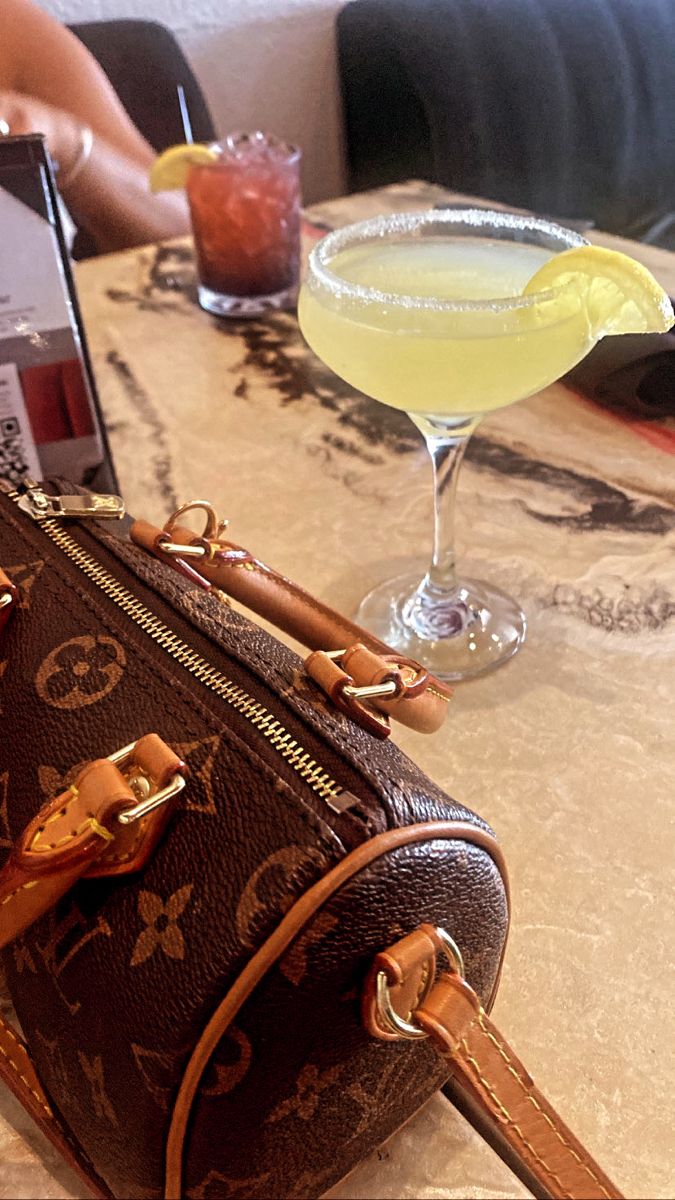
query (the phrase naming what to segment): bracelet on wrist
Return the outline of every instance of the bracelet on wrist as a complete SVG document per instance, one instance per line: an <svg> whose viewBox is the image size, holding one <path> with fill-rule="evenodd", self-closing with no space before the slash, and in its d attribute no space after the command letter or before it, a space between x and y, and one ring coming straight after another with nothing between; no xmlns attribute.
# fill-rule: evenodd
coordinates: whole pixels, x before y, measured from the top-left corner
<svg viewBox="0 0 675 1200"><path fill-rule="evenodd" d="M57 182L60 190L69 187L81 173L89 160L93 149L94 137L92 129L88 126L81 126L80 131L78 152L74 161L69 170L64 174L59 167Z"/></svg>

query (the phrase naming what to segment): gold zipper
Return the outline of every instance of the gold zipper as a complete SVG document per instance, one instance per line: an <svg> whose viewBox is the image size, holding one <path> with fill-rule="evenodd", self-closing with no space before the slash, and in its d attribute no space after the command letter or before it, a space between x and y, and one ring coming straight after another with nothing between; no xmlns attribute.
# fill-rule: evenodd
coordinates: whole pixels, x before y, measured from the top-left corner
<svg viewBox="0 0 675 1200"><path fill-rule="evenodd" d="M248 720L303 779L335 812L342 812L346 806L335 802L344 790L306 751L271 712L204 659L167 626L72 538L52 516L37 522L53 543L118 607L158 645L187 670L204 686L217 695ZM10 492L8 497L18 503L20 499L19 492Z"/></svg>

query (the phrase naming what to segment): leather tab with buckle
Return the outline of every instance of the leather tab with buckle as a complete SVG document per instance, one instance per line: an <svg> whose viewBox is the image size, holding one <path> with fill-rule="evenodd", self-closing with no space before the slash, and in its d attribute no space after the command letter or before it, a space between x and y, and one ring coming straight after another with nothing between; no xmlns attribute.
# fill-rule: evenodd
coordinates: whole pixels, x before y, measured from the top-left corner
<svg viewBox="0 0 675 1200"><path fill-rule="evenodd" d="M110 756L109 761L117 767L128 784L136 802L118 813L114 842L107 846L86 874L86 878L101 877L131 873L140 869L147 863L162 835L173 810L175 800L185 784L185 765L157 734L149 734Z"/></svg>
<svg viewBox="0 0 675 1200"><path fill-rule="evenodd" d="M450 694L436 689L435 681L419 663L393 652L377 653L358 641L346 650L334 651L316 651L304 661L309 675L330 697L338 708L357 721L370 732L381 738L388 736L390 716L421 732L434 732L443 724Z"/></svg>
<svg viewBox="0 0 675 1200"><path fill-rule="evenodd" d="M390 671L388 677L380 681L359 686L342 664L348 651L314 651L305 661L305 667L309 676L318 684L338 709L357 722L368 732L381 739L390 736L389 718L374 707L377 699L393 696L398 684Z"/></svg>
<svg viewBox="0 0 675 1200"><path fill-rule="evenodd" d="M184 785L185 765L156 734L150 734L110 758L92 761L78 775L73 784L41 809L16 841L0 874L0 948L6 945L58 902L80 878L116 875L140 869L155 847L170 814L172 801Z"/></svg>

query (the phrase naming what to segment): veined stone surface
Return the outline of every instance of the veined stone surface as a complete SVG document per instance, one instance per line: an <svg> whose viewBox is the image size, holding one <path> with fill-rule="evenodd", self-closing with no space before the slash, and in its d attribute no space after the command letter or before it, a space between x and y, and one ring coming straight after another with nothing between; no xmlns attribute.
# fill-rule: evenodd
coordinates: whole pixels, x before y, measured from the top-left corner
<svg viewBox="0 0 675 1200"><path fill-rule="evenodd" d="M673 673L675 658L675 458L662 443L559 386L484 421L470 449L459 485L458 541L464 565L505 585L525 606L530 632L523 650L499 672L457 689L446 728L429 739L398 728L395 739L449 792L481 813L495 827L510 866L514 921L494 1017L561 1114L628 1196L672 1197L672 1046L675 1040L671 974L675 948L673 901ZM129 511L159 523L178 503L204 494L231 520L230 537L349 614L366 589L395 572L430 543L431 480L423 445L406 417L361 398L322 367L304 347L291 314L263 322L216 323L191 298L191 259L187 243L110 255L78 266L77 280L111 442ZM441 1096L331 1193L338 1200L372 1197L448 1200L522 1197L526 1193ZM0 1197L72 1198L83 1192L4 1092L0 1099ZM316 222L345 223L377 210L428 207L444 194L428 185L407 185L313 209ZM675 293L675 256L643 246L629 246Z"/></svg>

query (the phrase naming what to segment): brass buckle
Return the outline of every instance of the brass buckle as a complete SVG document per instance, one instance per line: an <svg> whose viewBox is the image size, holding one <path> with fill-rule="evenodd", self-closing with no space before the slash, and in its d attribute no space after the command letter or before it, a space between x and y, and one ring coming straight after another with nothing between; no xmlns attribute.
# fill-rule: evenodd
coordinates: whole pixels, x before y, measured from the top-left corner
<svg viewBox="0 0 675 1200"><path fill-rule="evenodd" d="M377 1012L384 1028L406 1040L421 1040L429 1036L418 1026L400 1017L393 1007L388 980L385 971L379 971L376 980L376 998ZM452 973L464 978L465 972L462 954L451 935L441 927L435 927L435 931L443 945L443 949ZM433 974L432 972L418 1003L423 1003L433 983Z"/></svg>
<svg viewBox="0 0 675 1200"><path fill-rule="evenodd" d="M141 819L179 793L185 785L186 780L182 774L176 773L170 783L156 792L151 793L151 785L146 775L137 770L135 775L132 770L125 777L134 793L140 797L138 803L121 811L118 815L118 821L124 826ZM131 764L134 752L139 739L114 753L107 758L124 773L123 768Z"/></svg>

